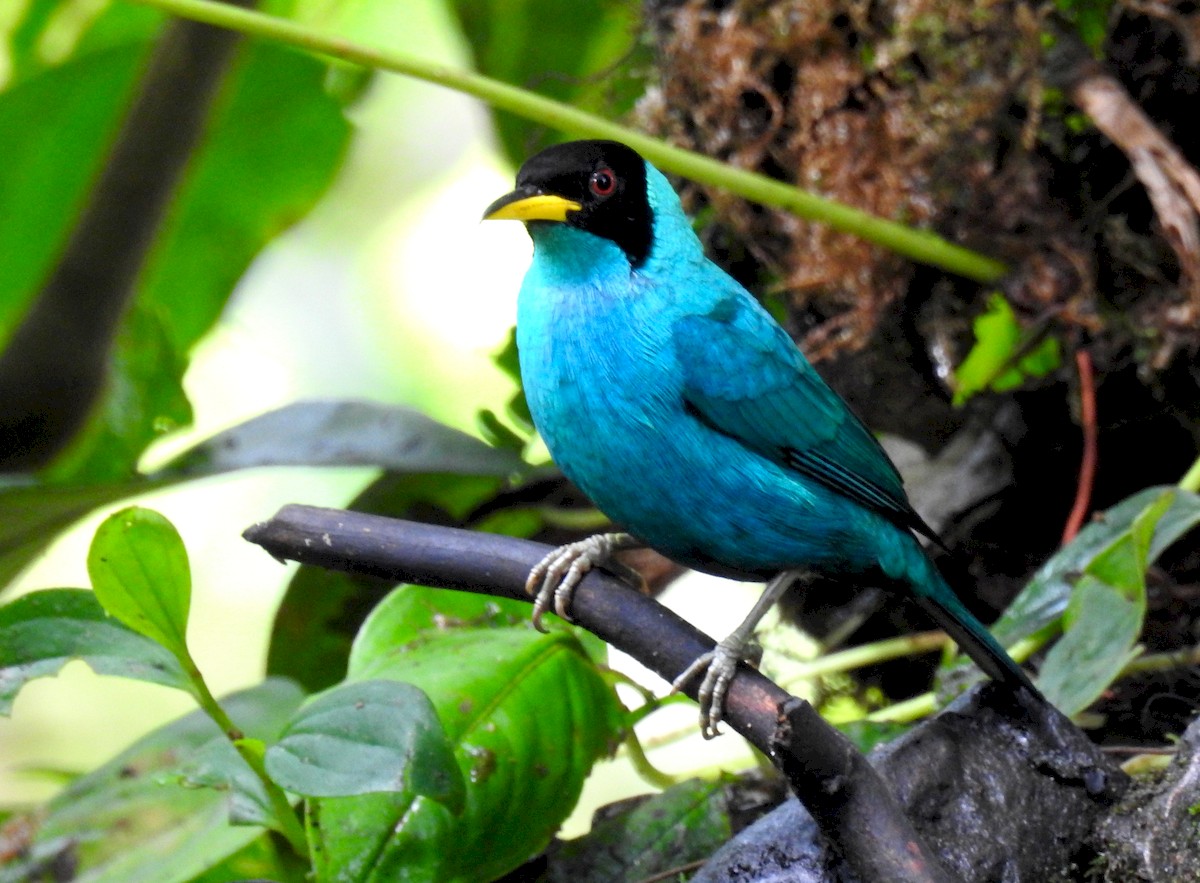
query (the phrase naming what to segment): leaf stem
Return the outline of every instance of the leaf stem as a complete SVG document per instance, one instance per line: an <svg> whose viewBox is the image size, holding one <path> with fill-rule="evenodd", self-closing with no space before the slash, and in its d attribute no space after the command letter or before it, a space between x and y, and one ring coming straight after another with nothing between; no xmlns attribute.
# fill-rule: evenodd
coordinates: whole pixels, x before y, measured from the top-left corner
<svg viewBox="0 0 1200 883"><path fill-rule="evenodd" d="M631 728L625 740L624 746L632 765L641 778L653 787L664 789L679 783L682 779L659 769L650 761L635 731Z"/></svg>
<svg viewBox="0 0 1200 883"><path fill-rule="evenodd" d="M853 647L799 663L796 671L782 685L786 687L799 681L810 680L825 675L850 671L870 665L901 657L921 654L944 648L950 641L949 637L942 631L929 631L916 634L901 636Z"/></svg>
<svg viewBox="0 0 1200 883"><path fill-rule="evenodd" d="M1200 493L1200 457L1192 465L1184 476L1180 481L1178 485L1180 489L1194 493Z"/></svg>
<svg viewBox="0 0 1200 883"><path fill-rule="evenodd" d="M884 722L905 723L914 721L931 714L936 710L936 698L934 692L928 692L898 703L894 703L867 715L865 719L875 722Z"/></svg>
<svg viewBox="0 0 1200 883"><path fill-rule="evenodd" d="M261 755L248 743L243 734L214 697L189 652L185 648L177 657L193 686L193 693L199 705L220 728L246 763L263 784L273 812L281 827L280 832L287 840L298 856L305 857L309 855L307 836L294 808L281 788L268 776Z"/></svg>
<svg viewBox="0 0 1200 883"><path fill-rule="evenodd" d="M1120 677L1170 670L1192 666L1200 664L1200 645L1169 652L1143 655L1129 662L1122 671Z"/></svg>
<svg viewBox="0 0 1200 883"><path fill-rule="evenodd" d="M357 44L291 21L209 0L128 0L178 16L238 31L247 35L279 41L318 54L431 82L478 98L494 107L572 135L621 140L659 167L702 184L720 187L761 204L776 207L875 243L904 256L980 282L992 283L1009 271L1004 263L957 245L929 231L918 230L796 188L751 171L735 168L709 157L669 145L646 134L520 88L468 71L385 49Z"/></svg>

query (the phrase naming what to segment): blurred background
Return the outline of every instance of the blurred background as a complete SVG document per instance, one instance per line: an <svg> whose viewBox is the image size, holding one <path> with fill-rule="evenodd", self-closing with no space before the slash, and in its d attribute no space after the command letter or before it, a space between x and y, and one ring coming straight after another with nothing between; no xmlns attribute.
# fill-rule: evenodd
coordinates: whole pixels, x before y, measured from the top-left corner
<svg viewBox="0 0 1200 883"><path fill-rule="evenodd" d="M304 216L269 239L248 265L215 322L186 345L182 385L193 412L190 426L160 421L144 454L133 458L142 472L152 471L202 439L276 408L305 399L361 399L412 406L452 427L479 436L481 409L503 413L516 385L494 360L506 345L514 319L516 293L531 250L520 224L479 224L482 208L512 186L513 156L497 140L492 118L482 105L457 93L397 76L338 69L325 77L326 90L346 101L344 155L324 165L331 181ZM239 537L243 529L289 502L344 506L379 474L370 467L313 468L281 466L218 475L100 506L28 560L7 592L6 601L36 588L88 586L86 551L98 521L131 501L160 510L177 526L189 550L194 576L189 642L207 681L217 696L262 681L272 622L295 565L282 565ZM45 800L71 774L94 768L146 732L194 707L188 695L153 685L97 675L73 661L55 678L39 679L22 690L10 717L0 717L0 805ZM142 52L156 15L135 7L88 2L49 4L8 4L0 19L0 36L6 36L9 98L30 90L59 70L85 80L105 76L114 58ZM458 66L474 64L464 33L478 4L414 0L406 3L300 3L293 15L354 39ZM736 735L702 747L695 731L695 709L688 705L669 709L648 724L652 733L684 733L698 745L681 766L700 767L722 760L745 766L751 752ZM588 4L603 19L605 34L595 58L581 61L598 70L628 60L638 45L636 2ZM621 760L578 810L567 832L584 828L598 803L649 789ZM719 634L734 614L701 601L684 581L666 599L696 597L689 615L701 627ZM19 222L21 187L10 180L0 194L0 232L12 235ZM297 127L298 139L262 145L262 152L283 162L317 151ZM48 470L69 478L97 460L77 443ZM53 144L71 136L69 122L47 111L44 136ZM730 584L722 597L748 609L759 587ZM9 334L30 291L13 288L5 314ZM189 296L188 286L169 278L155 283L163 300ZM218 241L203 258L218 265L227 258ZM509 138L531 138L510 123ZM303 160L287 174L302 174Z"/></svg>

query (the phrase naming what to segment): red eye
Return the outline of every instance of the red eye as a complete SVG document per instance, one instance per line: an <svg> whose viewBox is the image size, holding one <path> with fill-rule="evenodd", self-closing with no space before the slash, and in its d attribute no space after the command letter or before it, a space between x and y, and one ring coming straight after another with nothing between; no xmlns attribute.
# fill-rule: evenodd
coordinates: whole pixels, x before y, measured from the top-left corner
<svg viewBox="0 0 1200 883"><path fill-rule="evenodd" d="M589 183L589 187L594 194L598 196L605 197L610 195L615 191L617 183L616 177L609 168L604 167L592 173Z"/></svg>

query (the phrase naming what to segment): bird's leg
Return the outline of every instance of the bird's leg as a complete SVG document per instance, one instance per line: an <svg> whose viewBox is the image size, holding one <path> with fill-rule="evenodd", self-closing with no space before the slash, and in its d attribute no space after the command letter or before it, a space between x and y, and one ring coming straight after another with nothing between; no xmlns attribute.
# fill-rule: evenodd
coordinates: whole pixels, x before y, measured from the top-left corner
<svg viewBox="0 0 1200 883"><path fill-rule="evenodd" d="M697 696L700 707L701 732L706 740L719 735L718 726L723 717L725 695L739 663L747 659L747 648L760 621L794 582L802 576L802 571L790 570L779 574L768 582L762 594L739 626L712 650L698 657L672 683L672 691L676 693L703 670L704 674Z"/></svg>
<svg viewBox="0 0 1200 883"><path fill-rule="evenodd" d="M616 571L618 576L625 577L632 575L634 582L641 579L636 573L613 559L615 553L622 550L641 547L642 543L626 533L606 533L594 535L579 541L558 547L544 557L531 571L526 581L526 592L535 598L532 617L533 624L538 631L546 632L541 619L553 604L554 612L565 620L570 620L569 609L572 596L578 584L592 568L602 566Z"/></svg>

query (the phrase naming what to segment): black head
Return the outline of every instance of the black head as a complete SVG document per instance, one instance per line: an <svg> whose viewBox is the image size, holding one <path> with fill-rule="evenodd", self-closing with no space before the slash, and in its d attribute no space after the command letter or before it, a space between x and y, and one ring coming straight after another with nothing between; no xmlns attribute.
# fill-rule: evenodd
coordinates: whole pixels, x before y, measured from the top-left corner
<svg viewBox="0 0 1200 883"><path fill-rule="evenodd" d="M527 160L518 172L515 190L493 203L485 212L484 219L514 219L530 222L552 222L563 223L613 241L623 250L633 267L641 265L648 256L652 242L652 212L648 200L645 161L634 150L618 142L591 140L570 142L550 147Z"/></svg>

